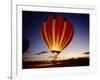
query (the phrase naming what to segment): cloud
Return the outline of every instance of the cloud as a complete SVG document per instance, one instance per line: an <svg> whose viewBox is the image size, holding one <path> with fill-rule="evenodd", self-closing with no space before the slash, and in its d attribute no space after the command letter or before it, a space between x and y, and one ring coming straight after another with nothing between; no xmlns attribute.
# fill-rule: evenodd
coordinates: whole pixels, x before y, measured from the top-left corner
<svg viewBox="0 0 100 80"><path fill-rule="evenodd" d="M38 55L48 53L48 51L42 51L40 52L34 53Z"/></svg>
<svg viewBox="0 0 100 80"><path fill-rule="evenodd" d="M89 54L89 52L85 52L82 54Z"/></svg>
<svg viewBox="0 0 100 80"><path fill-rule="evenodd" d="M48 53L48 51L27 51L26 54L37 55Z"/></svg>

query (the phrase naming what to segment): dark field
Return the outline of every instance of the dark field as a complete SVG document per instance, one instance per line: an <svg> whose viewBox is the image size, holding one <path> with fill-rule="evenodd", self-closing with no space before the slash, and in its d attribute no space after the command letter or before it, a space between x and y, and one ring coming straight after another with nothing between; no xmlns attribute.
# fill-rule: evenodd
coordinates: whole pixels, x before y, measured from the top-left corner
<svg viewBox="0 0 100 80"><path fill-rule="evenodd" d="M66 60L60 60L52 61L54 60L50 61L45 60L47 61L33 61L27 62L23 62L22 68L24 69L37 68L46 68L59 67L67 67L80 66L89 66L89 58L87 57L83 58L79 58L75 59L73 58Z"/></svg>

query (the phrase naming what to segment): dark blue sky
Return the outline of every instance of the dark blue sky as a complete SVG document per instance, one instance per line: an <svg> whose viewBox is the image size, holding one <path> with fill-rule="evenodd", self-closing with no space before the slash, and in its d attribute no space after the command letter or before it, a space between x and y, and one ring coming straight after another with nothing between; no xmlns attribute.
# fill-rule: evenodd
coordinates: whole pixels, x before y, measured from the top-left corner
<svg viewBox="0 0 100 80"><path fill-rule="evenodd" d="M22 34L24 38L26 38L29 42L30 43L29 50L34 51L48 51L48 49L41 37L40 32L41 23L45 20L46 20L49 15L62 15L71 21L73 25L74 29L74 36L72 41L68 46L64 52L67 52L65 53L69 52L75 54L73 53L78 53L84 51L82 52L87 51L89 51L89 14L85 14L81 13L83 14L79 13L81 14L77 13L60 13L56 12L58 13L54 12L41 12L27 11L23 11L22 14L22 19L23 25L22 23L23 28L22 31L23 29Z"/></svg>

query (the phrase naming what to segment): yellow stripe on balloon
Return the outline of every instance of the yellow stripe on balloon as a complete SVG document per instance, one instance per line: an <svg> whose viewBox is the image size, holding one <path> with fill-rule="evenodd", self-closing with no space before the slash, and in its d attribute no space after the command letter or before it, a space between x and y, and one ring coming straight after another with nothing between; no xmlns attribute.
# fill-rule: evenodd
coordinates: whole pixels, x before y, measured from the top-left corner
<svg viewBox="0 0 100 80"><path fill-rule="evenodd" d="M72 35L73 31L73 29L72 29L70 34L66 42L66 39L63 44L61 45L63 45L62 50L65 48L66 44L68 44L69 41Z"/></svg>
<svg viewBox="0 0 100 80"><path fill-rule="evenodd" d="M53 49L55 49L55 32L56 20L54 18L52 21L52 33L53 45Z"/></svg>
<svg viewBox="0 0 100 80"><path fill-rule="evenodd" d="M63 43L64 35L65 35L67 22L64 21L64 26L61 37L59 45L59 47L60 51L63 46L62 43Z"/></svg>
<svg viewBox="0 0 100 80"><path fill-rule="evenodd" d="M59 33L58 31L56 42L56 47L59 51Z"/></svg>
<svg viewBox="0 0 100 80"><path fill-rule="evenodd" d="M46 22L44 22L43 25L43 29L44 33L48 46L48 48L51 48L51 46L47 35L46 30Z"/></svg>

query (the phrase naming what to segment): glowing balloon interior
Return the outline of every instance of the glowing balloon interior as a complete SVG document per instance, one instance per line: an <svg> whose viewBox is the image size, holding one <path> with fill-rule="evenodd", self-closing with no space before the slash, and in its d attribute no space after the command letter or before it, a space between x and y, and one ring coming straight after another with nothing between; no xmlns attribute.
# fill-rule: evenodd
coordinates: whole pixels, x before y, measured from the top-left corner
<svg viewBox="0 0 100 80"><path fill-rule="evenodd" d="M55 59L57 58L57 57L64 48L66 48L71 41L73 37L74 31L73 25L72 25L70 21L63 16L48 16L47 20L42 23L41 28L41 34L43 39L50 50L54 55Z"/></svg>

